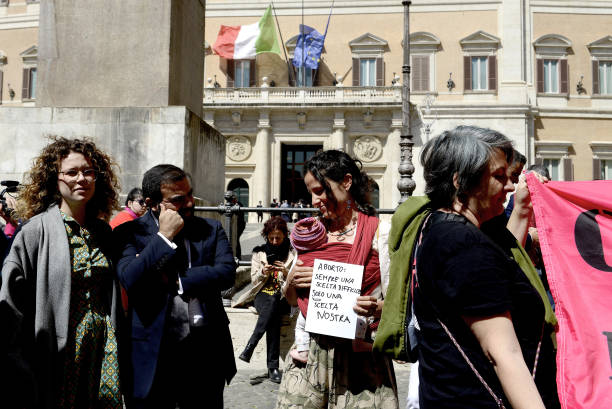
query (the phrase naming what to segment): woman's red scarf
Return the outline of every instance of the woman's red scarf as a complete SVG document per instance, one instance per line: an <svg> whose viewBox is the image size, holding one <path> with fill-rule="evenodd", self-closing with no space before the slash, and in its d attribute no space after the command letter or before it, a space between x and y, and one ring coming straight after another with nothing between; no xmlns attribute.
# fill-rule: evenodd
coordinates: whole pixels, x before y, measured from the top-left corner
<svg viewBox="0 0 612 409"><path fill-rule="evenodd" d="M352 264L363 265L364 269L362 284L361 295L369 295L379 286L381 282L378 252L372 249L372 243L377 230L379 221L377 217L367 215L361 212L358 214L357 229L353 244L349 244L341 242L326 243L317 249L300 253L298 259L304 263L303 266L314 266L314 259L321 259ZM297 291L298 299L298 305L302 313L306 318L309 298L309 289L300 289ZM378 325L378 320L369 326L374 330Z"/></svg>

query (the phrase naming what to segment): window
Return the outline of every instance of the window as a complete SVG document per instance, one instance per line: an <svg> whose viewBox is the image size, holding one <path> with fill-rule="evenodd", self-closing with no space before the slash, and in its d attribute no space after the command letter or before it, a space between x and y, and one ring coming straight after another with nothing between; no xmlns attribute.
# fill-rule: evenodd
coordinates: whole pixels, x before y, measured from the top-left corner
<svg viewBox="0 0 612 409"><path fill-rule="evenodd" d="M546 93L559 93L559 87L558 60L544 60L543 63L544 87L543 91Z"/></svg>
<svg viewBox="0 0 612 409"><path fill-rule="evenodd" d="M37 68L24 68L23 73L23 81L22 96L22 100L30 100L36 98L36 86Z"/></svg>
<svg viewBox="0 0 612 409"><path fill-rule="evenodd" d="M557 94L568 94L568 67L567 60L551 59L537 59L537 89L538 93Z"/></svg>
<svg viewBox="0 0 612 409"><path fill-rule="evenodd" d="M235 87L248 87L250 83L250 60L234 60L235 68Z"/></svg>
<svg viewBox="0 0 612 409"><path fill-rule="evenodd" d="M301 86L312 87L313 85L313 71L311 68L302 66L304 67L302 67L297 68L296 78L297 80L297 86Z"/></svg>
<svg viewBox="0 0 612 409"><path fill-rule="evenodd" d="M22 58L23 62L22 85L22 101L29 101L36 98L37 60L37 46L32 46L20 54Z"/></svg>
<svg viewBox="0 0 612 409"><path fill-rule="evenodd" d="M411 91L417 93L426 93L435 90L435 53L440 49L441 41L433 34L426 32L415 32L410 35L411 63Z"/></svg>
<svg viewBox="0 0 612 409"><path fill-rule="evenodd" d="M487 57L471 57L471 66L472 86L472 90L487 90Z"/></svg>
<svg viewBox="0 0 612 409"><path fill-rule="evenodd" d="M573 180L573 166L572 159L569 157L572 144L571 142L551 141L535 141L536 154L535 163L545 166L548 170L552 180L557 181L569 181Z"/></svg>
<svg viewBox="0 0 612 409"><path fill-rule="evenodd" d="M556 181L560 181L559 177L560 159L543 159L543 166L547 168L550 176L551 176L551 180Z"/></svg>
<svg viewBox="0 0 612 409"><path fill-rule="evenodd" d="M385 86L384 76L385 66L384 68L383 53L389 51L388 42L372 34L367 33L349 42L353 57L352 72L353 77L352 86Z"/></svg>
<svg viewBox="0 0 612 409"><path fill-rule="evenodd" d="M593 95L612 95L612 36L608 35L587 45L591 54L592 60L592 72L593 86L592 91Z"/></svg>
<svg viewBox="0 0 612 409"><path fill-rule="evenodd" d="M612 142L590 142L590 145L593 152L593 180L612 180Z"/></svg>
<svg viewBox="0 0 612 409"><path fill-rule="evenodd" d="M608 159L606 160L601 160L600 169L600 180L612 180L612 160Z"/></svg>
<svg viewBox="0 0 612 409"><path fill-rule="evenodd" d="M607 95L612 95L612 61L598 61L598 74L599 90L598 94Z"/></svg>
<svg viewBox="0 0 612 409"><path fill-rule="evenodd" d="M376 59L370 58L365 59L359 59L359 86L376 86Z"/></svg>
<svg viewBox="0 0 612 409"><path fill-rule="evenodd" d="M537 39L534 43L536 58L536 85L538 94L569 94L569 69L567 57L572 44L570 40L560 35L554 34L547 34Z"/></svg>
<svg viewBox="0 0 612 409"><path fill-rule="evenodd" d="M464 91L470 92L474 91L479 92L493 92L497 90L497 71L496 52L500 45L500 39L483 31L478 31L459 41L464 53Z"/></svg>
<svg viewBox="0 0 612 409"><path fill-rule="evenodd" d="M417 92L430 91L430 63L431 55L412 55L411 74L412 83L411 90Z"/></svg>
<svg viewBox="0 0 612 409"><path fill-rule="evenodd" d="M228 88L239 87L251 87L256 86L255 60L231 60L221 59L221 70L226 72L227 86Z"/></svg>

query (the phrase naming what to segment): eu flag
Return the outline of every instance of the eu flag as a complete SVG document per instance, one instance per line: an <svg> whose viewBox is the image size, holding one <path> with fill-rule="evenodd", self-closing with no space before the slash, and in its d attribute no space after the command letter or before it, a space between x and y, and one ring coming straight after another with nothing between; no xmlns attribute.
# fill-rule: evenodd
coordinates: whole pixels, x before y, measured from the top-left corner
<svg viewBox="0 0 612 409"><path fill-rule="evenodd" d="M318 69L319 62L323 47L325 36L320 33L312 27L304 25L300 25L300 34L299 34L292 62L294 66L298 68L304 66L313 69Z"/></svg>

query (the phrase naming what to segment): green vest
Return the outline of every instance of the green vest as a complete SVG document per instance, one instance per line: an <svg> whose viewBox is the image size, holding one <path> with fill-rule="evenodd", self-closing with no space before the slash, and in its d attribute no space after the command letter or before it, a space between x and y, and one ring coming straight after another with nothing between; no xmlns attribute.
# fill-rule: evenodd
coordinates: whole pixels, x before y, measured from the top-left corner
<svg viewBox="0 0 612 409"><path fill-rule="evenodd" d="M425 197L410 197L398 207L392 218L389 239L390 271L390 279L380 322L373 347L374 351L387 354L397 360L409 361L406 329L407 325L407 306L410 299L410 276L413 251L417 241L420 228L426 217L432 210L429 206L429 199ZM548 324L553 343L556 347L555 329L557 328L557 321L541 280L527 253L518 241L514 240L514 245L511 249L512 256L542 298L545 308L545 320Z"/></svg>

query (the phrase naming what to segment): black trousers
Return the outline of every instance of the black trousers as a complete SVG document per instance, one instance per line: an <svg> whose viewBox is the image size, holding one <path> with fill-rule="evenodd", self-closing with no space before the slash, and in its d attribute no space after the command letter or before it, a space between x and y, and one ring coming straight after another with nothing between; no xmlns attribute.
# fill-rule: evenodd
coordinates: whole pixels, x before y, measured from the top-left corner
<svg viewBox="0 0 612 409"><path fill-rule="evenodd" d="M266 334L267 352L267 368L279 368L281 315L286 311L286 301L282 300L280 292L272 295L260 292L255 297L254 303L259 315L255 328L248 342L250 344L257 345L264 333Z"/></svg>
<svg viewBox="0 0 612 409"><path fill-rule="evenodd" d="M223 371L218 369L224 364L216 355L216 346L210 342L210 334L199 333L201 329L197 328L181 342L167 342L163 339L154 380L148 396L144 399L134 399L128 400L128 409L175 409L206 408L223 409L223 393L225 382Z"/></svg>

